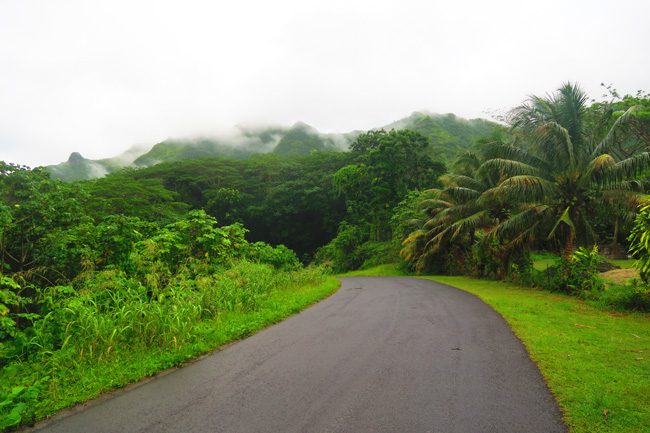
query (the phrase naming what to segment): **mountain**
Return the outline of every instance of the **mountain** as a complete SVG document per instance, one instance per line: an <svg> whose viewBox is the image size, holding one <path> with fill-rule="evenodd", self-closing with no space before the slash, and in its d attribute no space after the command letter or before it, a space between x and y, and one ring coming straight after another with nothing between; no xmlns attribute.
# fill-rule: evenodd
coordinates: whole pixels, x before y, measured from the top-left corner
<svg viewBox="0 0 650 433"><path fill-rule="evenodd" d="M321 134L317 130L302 122L298 122L285 132L272 152L281 155L307 155L315 150L322 151L339 151L347 149L358 133L338 134Z"/></svg>
<svg viewBox="0 0 650 433"><path fill-rule="evenodd" d="M342 150L346 149L350 141L341 134L322 134L310 126L299 122L289 128L273 127L256 129L252 128L239 127L235 133L217 138L180 139L169 139L157 144L148 152L135 159L134 166L149 166L164 162L211 157L225 157L237 159L244 159L255 153L267 153L271 152L283 155L307 155L313 150Z"/></svg>
<svg viewBox="0 0 650 433"><path fill-rule="evenodd" d="M147 146L134 146L120 154L111 158L95 160L87 159L77 152L73 152L69 157L67 161L56 165L47 166L46 168L52 177L58 179L65 181L85 180L95 178L102 177L109 173L123 168L132 166L136 158L146 152L150 148Z"/></svg>
<svg viewBox="0 0 650 433"><path fill-rule="evenodd" d="M467 150L479 140L493 135L499 131L506 129L502 126L484 119L466 119L458 117L451 113L443 115L423 112L415 112L410 116L388 125L383 129L410 129L418 132L430 139L431 145L431 153L435 160L450 161L454 159L461 153Z"/></svg>
<svg viewBox="0 0 650 433"><path fill-rule="evenodd" d="M66 162L46 167L53 177L67 181L81 180L101 177L110 172L127 167L148 167L159 163L210 157L224 157L236 159L244 159L255 153L274 153L280 155L306 155L315 150L322 151L339 151L346 150L350 143L363 131L355 131L347 133L322 133L305 123L299 122L290 127L251 127L239 126L233 132L215 137L204 137L183 139L171 138L156 144L150 148L142 147L134 147L113 158L96 160L86 159L75 151ZM383 127L383 129L411 129L419 132L429 138L432 144L431 154L436 160L449 161L484 137L492 135L503 127L495 123L482 119L467 120L451 114L442 115L424 112L415 112L409 116Z"/></svg>
<svg viewBox="0 0 650 433"><path fill-rule="evenodd" d="M135 159L134 165L140 167L154 165L163 162L167 162L208 157L225 157L237 159L244 159L255 153L267 153L272 151L280 140L284 130L280 128L252 128L238 127L234 132L217 137L208 137L185 139L169 139L155 145L146 153Z"/></svg>

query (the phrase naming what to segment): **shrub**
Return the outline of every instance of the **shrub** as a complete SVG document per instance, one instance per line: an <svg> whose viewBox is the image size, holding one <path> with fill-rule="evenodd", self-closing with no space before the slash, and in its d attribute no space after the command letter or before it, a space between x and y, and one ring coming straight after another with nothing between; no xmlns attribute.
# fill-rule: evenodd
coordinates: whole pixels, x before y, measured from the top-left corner
<svg viewBox="0 0 650 433"><path fill-rule="evenodd" d="M30 385L20 385L12 387L10 391L3 396L3 400L0 403L0 431L17 426L22 422L32 419L34 406L37 401L45 382L50 379L48 375L37 380Z"/></svg>
<svg viewBox="0 0 650 433"><path fill-rule="evenodd" d="M21 304L21 298L17 293L20 287L12 278L0 274L0 361L5 359L9 350L8 343L17 336L18 330L16 321L18 318L16 311Z"/></svg>
<svg viewBox="0 0 650 433"><path fill-rule="evenodd" d="M637 280L633 280L632 282L624 285L615 285L605 288L598 298L597 302L607 307L623 310L650 311L650 290L647 285Z"/></svg>
<svg viewBox="0 0 650 433"><path fill-rule="evenodd" d="M279 245L274 247L264 242L255 242L247 246L244 254L247 259L254 262L268 264L279 270L292 270L296 269L301 265L294 251L283 245Z"/></svg>
<svg viewBox="0 0 650 433"><path fill-rule="evenodd" d="M399 244L394 241L378 242L372 241L368 241L359 246L357 253L360 260L364 260L359 269L365 269L384 264L394 263L399 260Z"/></svg>
<svg viewBox="0 0 650 433"><path fill-rule="evenodd" d="M553 266L548 268L546 271L536 272L532 281L537 285L548 290L562 292L586 297L592 292L602 291L604 287L602 280L598 277L598 269L600 265L605 259L599 255L597 247L593 246L592 250L588 250L583 247L578 248L569 260L562 258Z"/></svg>
<svg viewBox="0 0 650 433"><path fill-rule="evenodd" d="M638 260L636 266L639 270L640 276L643 282L647 284L650 280L650 204L646 204L641 207L635 219L633 228L628 239L631 243L630 247L630 251Z"/></svg>
<svg viewBox="0 0 650 433"><path fill-rule="evenodd" d="M364 263L364 257L360 255L359 248L368 238L368 233L362 227L342 222L339 227L338 233L336 237L326 245L320 248L316 254L316 262L330 267L336 272L344 272L353 269L357 269Z"/></svg>

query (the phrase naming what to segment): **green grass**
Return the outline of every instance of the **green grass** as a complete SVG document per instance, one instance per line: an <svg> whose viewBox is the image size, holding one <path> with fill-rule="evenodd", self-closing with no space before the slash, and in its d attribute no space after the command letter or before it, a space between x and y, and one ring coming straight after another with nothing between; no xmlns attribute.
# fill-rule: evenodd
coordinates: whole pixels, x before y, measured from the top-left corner
<svg viewBox="0 0 650 433"><path fill-rule="evenodd" d="M534 269L541 271L546 269L554 265L559 256L551 253L545 252L536 252L531 254L531 257L533 261L533 265Z"/></svg>
<svg viewBox="0 0 650 433"><path fill-rule="evenodd" d="M386 264L380 265L366 269L353 271L337 275L340 277L369 276L403 276L407 274L399 268L398 264Z"/></svg>
<svg viewBox="0 0 650 433"><path fill-rule="evenodd" d="M457 287L476 295L502 315L526 347L531 357L538 365L550 388L556 397L572 433L633 433L650 432L650 316L646 314L613 312L593 306L573 297L534 289L520 287L510 283L461 277L428 276L422 277ZM383 265L361 271L350 272L339 276L394 276L405 275L394 265ZM536 269L545 269L545 264L555 261L554 255L541 253L534 256ZM629 268L634 260L612 260L619 266Z"/></svg>
<svg viewBox="0 0 650 433"><path fill-rule="evenodd" d="M118 346L106 360L76 367L64 363L54 366L55 356L47 364L17 364L0 370L0 382L13 383L23 378L23 383L31 383L34 379L48 374L53 376L47 383L47 388L40 396L34 407L34 421L42 419L53 414L60 409L89 400L108 390L121 387L157 373L165 369L176 366L230 342L243 338L285 318L330 295L338 289L340 283L334 276L326 276L318 283L304 286L296 285L273 291L263 300L255 311L241 312L224 312L213 320L198 323L194 328L192 338L180 347L163 349L159 347L139 350L121 350Z"/></svg>
<svg viewBox="0 0 650 433"><path fill-rule="evenodd" d="M610 262L615 265L621 267L619 268L626 269L633 268L636 261L635 259L611 259Z"/></svg>
<svg viewBox="0 0 650 433"><path fill-rule="evenodd" d="M547 252L537 252L530 254L533 261L533 266L536 270L543 271L555 264L559 256L555 254ZM609 262L621 268L626 269L634 267L635 259L610 259Z"/></svg>
<svg viewBox="0 0 650 433"><path fill-rule="evenodd" d="M426 278L460 288L476 295L502 315L525 345L531 357L538 365L550 388L557 398L572 433L624 432L629 433L650 432L650 316L641 314L621 314L594 308L575 298L534 289L529 289L503 282L479 280L465 277L437 277Z"/></svg>
<svg viewBox="0 0 650 433"><path fill-rule="evenodd" d="M337 275L341 277L362 276L403 276L408 274L400 269L399 268L398 264L394 263L392 264L385 264L361 270L352 271ZM543 252L532 253L533 267L537 270L546 270L547 267L553 266L558 258L558 256L551 253ZM626 269L634 267L635 259L611 259L610 262L624 269Z"/></svg>

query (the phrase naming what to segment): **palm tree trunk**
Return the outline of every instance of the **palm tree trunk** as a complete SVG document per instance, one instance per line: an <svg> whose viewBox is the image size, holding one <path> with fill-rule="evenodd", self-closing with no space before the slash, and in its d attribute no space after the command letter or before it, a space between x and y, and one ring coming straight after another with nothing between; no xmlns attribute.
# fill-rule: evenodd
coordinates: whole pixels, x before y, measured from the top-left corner
<svg viewBox="0 0 650 433"><path fill-rule="evenodd" d="M566 241L565 246L563 257L566 261L570 260L573 254L574 248L575 232L573 229L569 229L569 234Z"/></svg>
<svg viewBox="0 0 650 433"><path fill-rule="evenodd" d="M612 241L612 245L616 245L617 243L619 228L619 221L617 217L615 220L613 239Z"/></svg>

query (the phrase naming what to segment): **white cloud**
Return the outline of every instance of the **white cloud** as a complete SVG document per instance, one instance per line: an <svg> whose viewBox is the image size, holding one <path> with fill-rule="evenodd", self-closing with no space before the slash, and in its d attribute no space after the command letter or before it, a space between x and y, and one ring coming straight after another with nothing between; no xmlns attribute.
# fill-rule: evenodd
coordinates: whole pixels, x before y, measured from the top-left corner
<svg viewBox="0 0 650 433"><path fill-rule="evenodd" d="M241 123L292 123L300 119L326 132L376 127L422 109L475 118L490 109L509 108L530 93L547 93L566 80L577 80L594 96L600 96L599 82L612 82L624 93L650 88L650 56L645 46L650 30L645 21L650 9L645 1L550 1L542 2L500 1L273 1L214 2L210 1L174 1L0 0L0 159L35 165L62 161L74 150L90 158L113 156L135 143L152 143L170 136L205 135Z"/></svg>

